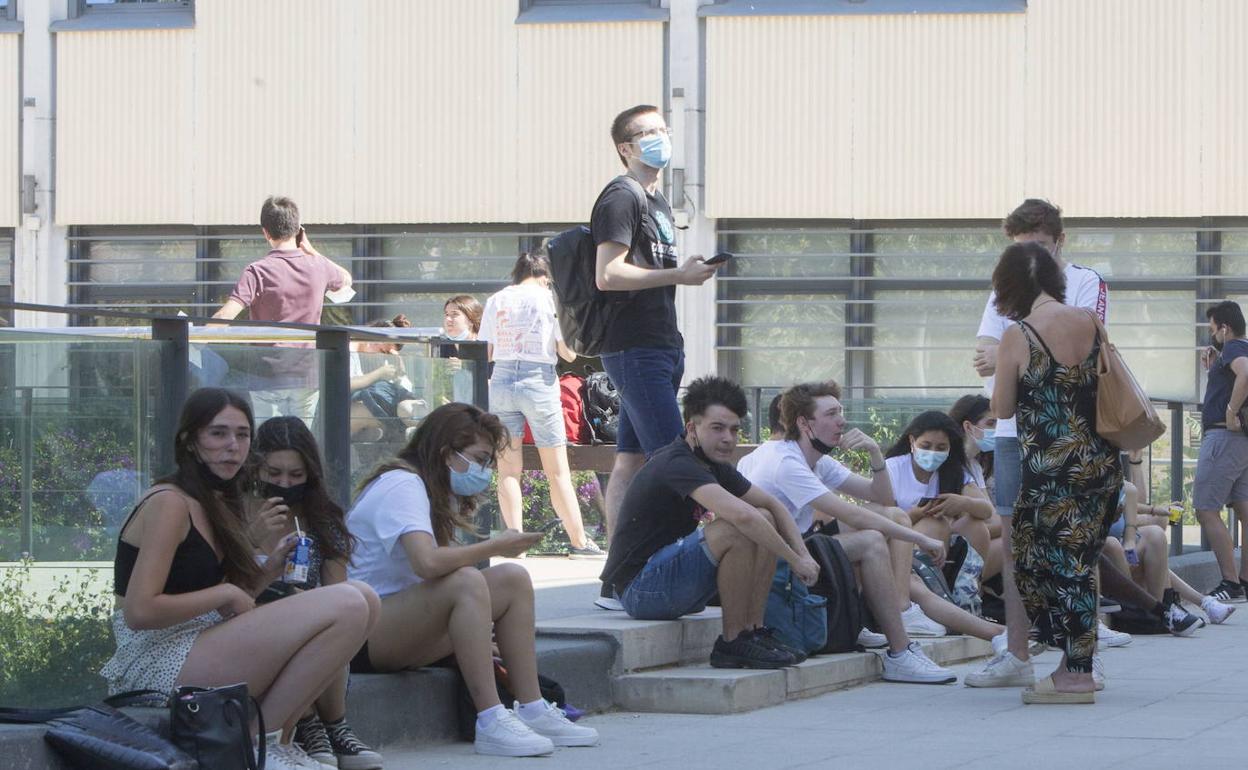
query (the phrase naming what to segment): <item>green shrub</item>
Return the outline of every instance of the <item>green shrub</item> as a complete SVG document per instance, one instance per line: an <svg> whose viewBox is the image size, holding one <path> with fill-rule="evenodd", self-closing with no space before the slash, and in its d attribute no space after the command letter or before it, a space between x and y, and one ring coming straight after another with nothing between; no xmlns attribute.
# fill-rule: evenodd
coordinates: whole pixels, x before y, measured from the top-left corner
<svg viewBox="0 0 1248 770"><path fill-rule="evenodd" d="M95 587L98 570L82 570L74 577L63 575L46 595L41 595L32 588L31 561L24 561L19 566L0 569L0 704L10 706L44 707L97 701L105 695L105 683L98 673L115 650L110 621L113 601L110 593Z"/></svg>

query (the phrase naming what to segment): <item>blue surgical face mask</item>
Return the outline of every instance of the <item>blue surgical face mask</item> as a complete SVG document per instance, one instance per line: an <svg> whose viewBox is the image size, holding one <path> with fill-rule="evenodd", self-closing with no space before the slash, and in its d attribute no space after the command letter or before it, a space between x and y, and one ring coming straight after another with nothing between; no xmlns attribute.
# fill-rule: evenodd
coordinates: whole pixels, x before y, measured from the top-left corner
<svg viewBox="0 0 1248 770"><path fill-rule="evenodd" d="M995 428L987 428L982 431L982 436L975 438L976 444L981 452L987 453L995 450Z"/></svg>
<svg viewBox="0 0 1248 770"><path fill-rule="evenodd" d="M651 168L662 169L666 167L670 161L672 153L672 147L670 137L664 132L657 135L645 136L638 140L637 144L641 152L640 161Z"/></svg>
<svg viewBox="0 0 1248 770"><path fill-rule="evenodd" d="M470 459L459 452L455 452L468 466L466 471L459 471L449 466L451 491L455 494L462 496L471 496L479 494L487 489L493 477L493 471L485 466Z"/></svg>
<svg viewBox="0 0 1248 770"><path fill-rule="evenodd" d="M924 470L930 472L935 472L947 459L949 455L948 451L940 452L924 449L916 448L912 450L912 455L917 465Z"/></svg>

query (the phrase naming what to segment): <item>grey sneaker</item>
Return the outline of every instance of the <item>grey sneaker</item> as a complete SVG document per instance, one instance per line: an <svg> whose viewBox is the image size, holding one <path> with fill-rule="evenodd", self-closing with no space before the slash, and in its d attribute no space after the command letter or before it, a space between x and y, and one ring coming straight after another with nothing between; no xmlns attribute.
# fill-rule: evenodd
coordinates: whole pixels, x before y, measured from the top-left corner
<svg viewBox="0 0 1248 770"><path fill-rule="evenodd" d="M343 770L380 770L384 767L381 755L374 751L357 738L352 729L343 718L337 722L326 723L324 727L337 760L337 767Z"/></svg>
<svg viewBox="0 0 1248 770"><path fill-rule="evenodd" d="M338 768L339 764L325 727L317 715L310 715L297 722L294 735L294 742L311 758L327 768Z"/></svg>
<svg viewBox="0 0 1248 770"><path fill-rule="evenodd" d="M607 555L594 541L586 536L584 546L579 548L577 547L571 547L568 554L570 559L605 559Z"/></svg>

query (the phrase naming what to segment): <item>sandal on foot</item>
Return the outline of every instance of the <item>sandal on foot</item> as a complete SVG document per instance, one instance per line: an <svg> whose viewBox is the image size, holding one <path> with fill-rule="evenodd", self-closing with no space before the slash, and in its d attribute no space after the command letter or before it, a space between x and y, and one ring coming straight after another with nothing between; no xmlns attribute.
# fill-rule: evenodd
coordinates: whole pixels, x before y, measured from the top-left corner
<svg viewBox="0 0 1248 770"><path fill-rule="evenodd" d="M1095 692L1069 692L1056 690L1051 676L1037 681L1033 687L1025 689L1022 693L1022 702L1026 704L1095 704Z"/></svg>

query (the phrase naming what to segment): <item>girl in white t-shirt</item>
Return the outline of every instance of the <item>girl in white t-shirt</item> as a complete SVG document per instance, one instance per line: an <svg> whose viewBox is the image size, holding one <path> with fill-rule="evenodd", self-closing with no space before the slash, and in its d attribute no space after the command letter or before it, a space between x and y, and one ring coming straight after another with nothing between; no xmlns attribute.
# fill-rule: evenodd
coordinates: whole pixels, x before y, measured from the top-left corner
<svg viewBox="0 0 1248 770"><path fill-rule="evenodd" d="M549 485L552 506L568 533L572 558L605 558L605 554L585 533L579 504L572 482L566 447L567 442L559 381L555 369L558 356L572 362L577 356L562 341L550 286L550 264L545 256L522 252L512 270L513 284L487 299L478 338L489 343L488 354L495 365L489 383L489 406L511 433L511 441L499 456L498 500L502 517L508 528L523 530L520 476L523 470L522 439L526 422L531 432Z"/></svg>
<svg viewBox="0 0 1248 770"><path fill-rule="evenodd" d="M915 529L948 544L953 523L965 517L981 526L994 512L993 506L968 469L963 439L957 424L942 412L932 410L921 413L913 419L885 456L897 505L909 514Z"/></svg>
<svg viewBox="0 0 1248 770"><path fill-rule="evenodd" d="M382 599L382 617L351 665L353 672L394 671L424 666L453 654L478 712L475 745L479 753L510 756L548 755L555 746L586 746L598 743L595 730L570 723L560 709L542 699L538 684L535 643L533 587L527 571L513 563L478 569L476 565L493 557L517 557L542 537L509 530L482 542L461 546L454 543L456 530L475 531L471 517L490 482L498 453L508 444L508 433L497 417L467 403L449 403L434 410L422 422L399 455L367 476L346 523L357 544L348 575L373 587ZM515 713L500 702L495 682L492 641L496 641L518 700Z"/></svg>
<svg viewBox="0 0 1248 770"><path fill-rule="evenodd" d="M958 426L963 437L969 471L975 483L989 500L993 500L992 475L995 445L996 418L991 412L989 399L981 394L971 394L959 398L949 411L949 415ZM987 579L999 573L1004 553L1001 540L1001 519L994 509L989 518L983 521L970 516L959 517L952 525L953 532L964 536L984 560L983 578Z"/></svg>

